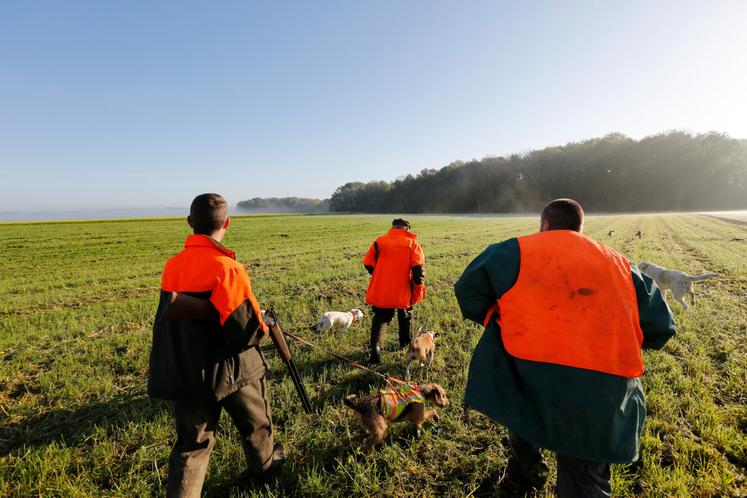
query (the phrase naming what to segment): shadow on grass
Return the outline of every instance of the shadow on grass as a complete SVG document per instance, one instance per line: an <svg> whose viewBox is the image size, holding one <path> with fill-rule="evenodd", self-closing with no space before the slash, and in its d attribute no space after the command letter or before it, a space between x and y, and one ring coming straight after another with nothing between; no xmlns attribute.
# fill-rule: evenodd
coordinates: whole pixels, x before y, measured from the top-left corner
<svg viewBox="0 0 747 498"><path fill-rule="evenodd" d="M165 411L171 411L168 403L152 400L142 393L134 393L121 396L114 400L101 401L70 409L54 409L7 424L0 425L0 454L6 455L22 448L46 446L54 442L63 442L67 445L75 446L83 441L96 430L105 429L108 433L113 429L124 427L131 422L140 423L158 418Z"/></svg>

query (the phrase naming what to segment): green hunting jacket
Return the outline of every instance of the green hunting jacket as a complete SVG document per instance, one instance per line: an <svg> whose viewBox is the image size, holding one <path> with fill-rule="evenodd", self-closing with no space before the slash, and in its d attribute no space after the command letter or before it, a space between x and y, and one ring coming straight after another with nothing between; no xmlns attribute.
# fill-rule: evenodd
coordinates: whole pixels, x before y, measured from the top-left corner
<svg viewBox="0 0 747 498"><path fill-rule="evenodd" d="M645 399L640 378L627 378L600 372L516 358L508 354L502 342L500 326L491 319L474 351L469 370L464 404L479 411L535 445L568 456L585 460L613 463L627 463L638 459L640 437L646 414ZM469 264L455 286L456 297L464 317L482 325L489 308L515 284L519 274L520 252L518 241L514 238L490 246ZM656 284L631 264L631 276L635 287L643 336L643 348L660 349L676 331L672 314Z"/></svg>

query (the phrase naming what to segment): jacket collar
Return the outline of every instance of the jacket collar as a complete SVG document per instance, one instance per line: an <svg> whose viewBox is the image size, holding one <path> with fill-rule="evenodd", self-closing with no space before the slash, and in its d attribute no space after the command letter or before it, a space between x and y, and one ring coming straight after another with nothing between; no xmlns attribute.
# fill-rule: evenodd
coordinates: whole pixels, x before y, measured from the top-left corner
<svg viewBox="0 0 747 498"><path fill-rule="evenodd" d="M222 244L206 235L198 234L187 236L184 245L185 249L193 247L208 247L217 250L235 260L236 259L234 251L225 248Z"/></svg>
<svg viewBox="0 0 747 498"><path fill-rule="evenodd" d="M401 228L390 228L386 235L390 235L410 238L412 239L416 239L417 235Z"/></svg>

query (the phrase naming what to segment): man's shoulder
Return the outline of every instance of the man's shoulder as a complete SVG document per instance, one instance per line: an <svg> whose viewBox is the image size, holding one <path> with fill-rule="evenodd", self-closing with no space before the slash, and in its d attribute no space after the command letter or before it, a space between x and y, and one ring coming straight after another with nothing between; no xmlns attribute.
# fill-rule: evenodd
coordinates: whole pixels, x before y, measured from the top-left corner
<svg viewBox="0 0 747 498"><path fill-rule="evenodd" d="M226 273L238 273L247 274L245 266L236 260L228 256L224 255L218 255L214 257L215 263Z"/></svg>
<svg viewBox="0 0 747 498"><path fill-rule="evenodd" d="M183 265L184 253L184 249L178 253L168 258L165 264L164 263L163 273L176 270Z"/></svg>
<svg viewBox="0 0 747 498"><path fill-rule="evenodd" d="M510 252L519 251L519 247L518 238L514 237L489 245L485 250L485 252L497 253L504 252Z"/></svg>
<svg viewBox="0 0 747 498"><path fill-rule="evenodd" d="M207 271L220 272L244 272L246 271L243 265L228 255L215 251L195 250L185 249L168 259L164 267L164 271L176 269L187 266L198 266Z"/></svg>

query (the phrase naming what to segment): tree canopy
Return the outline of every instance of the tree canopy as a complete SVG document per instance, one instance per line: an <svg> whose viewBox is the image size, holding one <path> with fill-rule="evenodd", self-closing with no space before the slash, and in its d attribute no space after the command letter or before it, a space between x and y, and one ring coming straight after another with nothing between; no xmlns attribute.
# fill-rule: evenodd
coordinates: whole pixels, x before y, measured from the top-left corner
<svg viewBox="0 0 747 498"><path fill-rule="evenodd" d="M488 157L467 162L457 161L438 170L425 169L415 176L409 175L394 181L350 182L337 188L330 200L330 211L393 213L488 213L536 211L553 198L568 197L578 200L587 211L614 212L747 209L747 140L737 140L716 132L694 135L677 130L636 140L617 134L505 157Z"/></svg>
<svg viewBox="0 0 747 498"><path fill-rule="evenodd" d="M239 210L254 213L297 213L320 212L329 212L329 198L324 200L294 197L276 198L260 198L258 197L238 202L237 206Z"/></svg>

